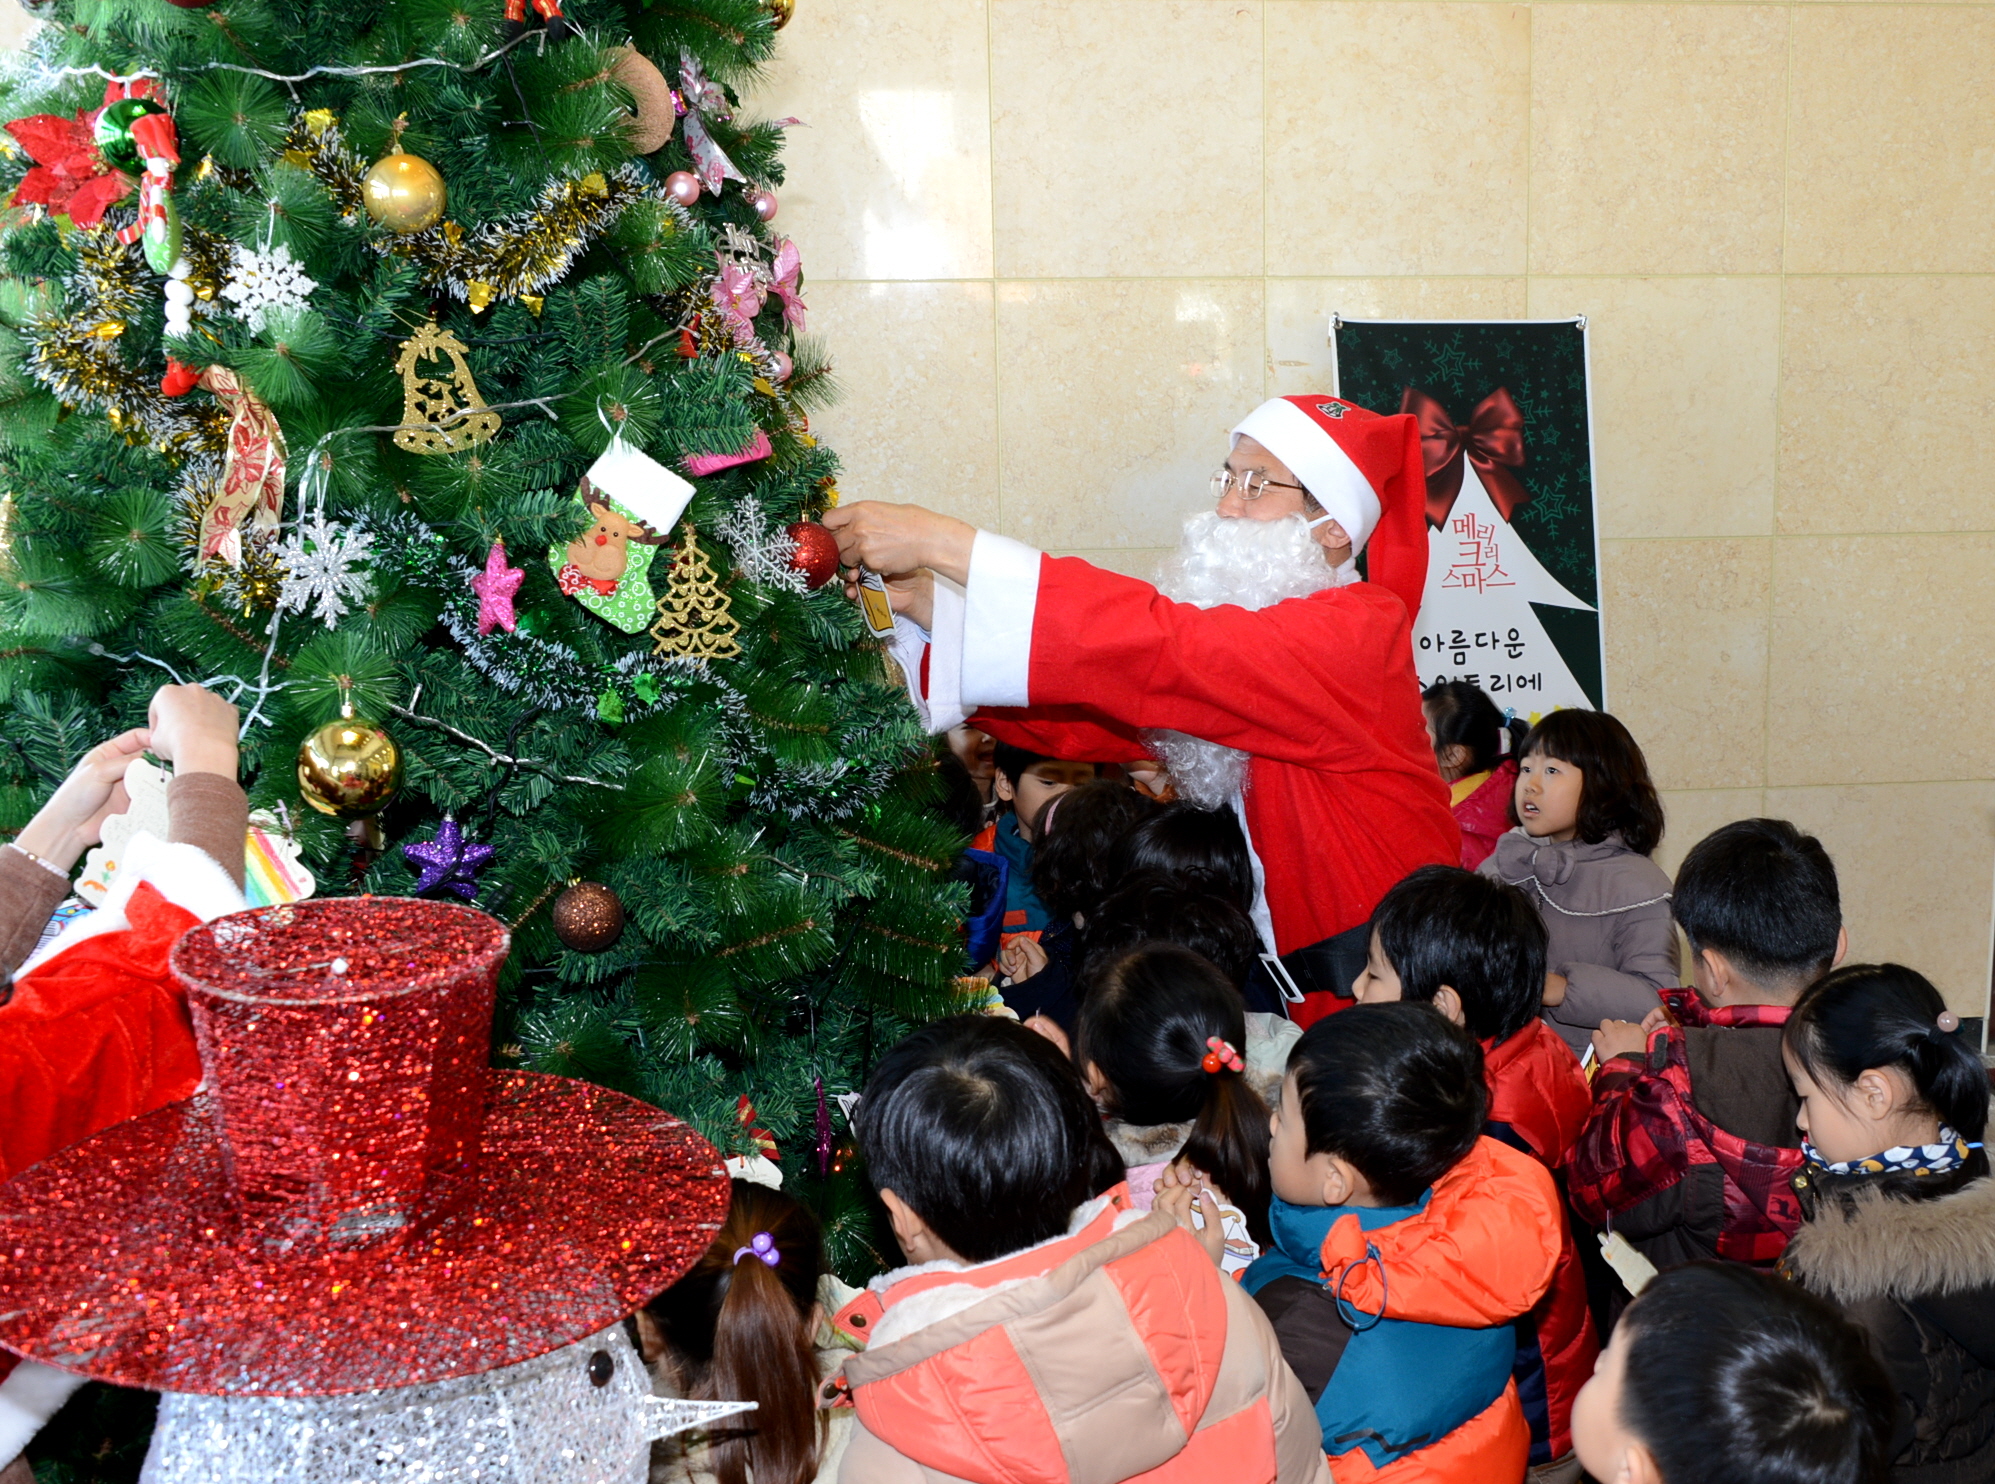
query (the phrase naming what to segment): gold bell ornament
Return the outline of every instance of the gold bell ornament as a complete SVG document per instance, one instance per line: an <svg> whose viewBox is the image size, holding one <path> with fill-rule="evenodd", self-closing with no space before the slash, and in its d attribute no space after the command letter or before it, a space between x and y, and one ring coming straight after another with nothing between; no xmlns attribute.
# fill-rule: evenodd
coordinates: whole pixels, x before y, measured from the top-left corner
<svg viewBox="0 0 1995 1484"><path fill-rule="evenodd" d="M392 439L398 447L416 454L454 453L490 440L501 428L501 417L488 409L476 385L466 358L467 346L431 319L402 345L394 368L402 376L405 395L402 424ZM447 358L450 368L442 375L427 375L418 370L423 362Z"/></svg>
<svg viewBox="0 0 1995 1484"><path fill-rule="evenodd" d="M313 730L300 745L297 756L297 777L302 796L315 810L338 817L355 818L375 814L395 797L402 781L403 761L398 742L378 723L358 717L343 685L340 718Z"/></svg>

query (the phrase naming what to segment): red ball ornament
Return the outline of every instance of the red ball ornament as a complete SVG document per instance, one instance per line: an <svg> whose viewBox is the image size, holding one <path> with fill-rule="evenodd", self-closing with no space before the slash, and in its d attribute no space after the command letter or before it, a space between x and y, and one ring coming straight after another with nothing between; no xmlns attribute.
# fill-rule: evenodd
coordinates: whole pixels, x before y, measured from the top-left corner
<svg viewBox="0 0 1995 1484"><path fill-rule="evenodd" d="M790 568L805 575L807 586L811 591L822 587L836 574L839 564L839 554L836 539L826 527L816 522L800 521L786 527L786 534L795 544L788 564Z"/></svg>
<svg viewBox="0 0 1995 1484"><path fill-rule="evenodd" d="M695 174L685 171L676 171L667 176L664 184L668 194L675 202L683 207L692 207L700 198L702 189L700 180Z"/></svg>
<svg viewBox="0 0 1995 1484"><path fill-rule="evenodd" d="M213 0L169 0L169 2L179 8L188 9L205 9Z"/></svg>
<svg viewBox="0 0 1995 1484"><path fill-rule="evenodd" d="M774 192L766 188L760 188L751 193L748 199L750 205L760 220L766 223L773 220L778 212L778 201Z"/></svg>

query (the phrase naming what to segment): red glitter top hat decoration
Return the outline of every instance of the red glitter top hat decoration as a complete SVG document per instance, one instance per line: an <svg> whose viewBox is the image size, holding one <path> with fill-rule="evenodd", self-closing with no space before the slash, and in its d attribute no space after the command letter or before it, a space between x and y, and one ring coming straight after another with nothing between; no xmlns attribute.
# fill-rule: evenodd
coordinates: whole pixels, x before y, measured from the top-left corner
<svg viewBox="0 0 1995 1484"><path fill-rule="evenodd" d="M728 1178L713 1148L674 1117L624 1095L564 1078L487 1069L496 980L510 941L501 923L468 907L428 901L360 897L307 902L235 914L190 930L173 949L172 971L186 989L205 1076L197 1096L107 1130L0 1184L0 1344L47 1364L122 1384L180 1393L322 1395L425 1383L514 1364L602 1330L672 1283L707 1249L728 1207Z"/></svg>

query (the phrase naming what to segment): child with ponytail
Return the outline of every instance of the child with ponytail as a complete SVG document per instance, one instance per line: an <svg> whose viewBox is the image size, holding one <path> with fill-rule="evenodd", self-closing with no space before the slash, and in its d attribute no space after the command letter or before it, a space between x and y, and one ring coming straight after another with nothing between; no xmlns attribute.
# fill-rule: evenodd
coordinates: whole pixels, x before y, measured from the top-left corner
<svg viewBox="0 0 1995 1484"><path fill-rule="evenodd" d="M1893 1440L1893 1478L1903 1480L1995 1479L1995 1188L1984 1143L1990 1098L1988 1071L1957 1035L1958 1022L1930 981L1908 967L1886 964L1845 966L1828 974L1801 997L1785 1028L1781 1053L1798 1099L1805 1166L1793 1180L1806 1219L1786 1250L1782 1269L1866 1330L1904 1400L1906 1420Z"/></svg>
<svg viewBox="0 0 1995 1484"><path fill-rule="evenodd" d="M731 1208L712 1245L690 1271L635 1315L644 1356L666 1393L693 1399L754 1400L758 1410L741 1416L736 1427L669 1440L652 1463L651 1484L805 1484L836 1480L852 1414L818 1410L820 1383L837 1364L839 1352L820 1357L813 1340L820 1321L819 1288L825 1273L820 1227L808 1209L780 1191L739 1179L733 1182Z"/></svg>
<svg viewBox="0 0 1995 1484"><path fill-rule="evenodd" d="M1462 680L1437 683L1422 692L1423 714L1443 781L1450 785L1452 810L1461 834L1461 866L1472 871L1493 853L1499 837L1514 827L1513 796L1518 770L1517 756L1530 726L1519 718L1506 718L1491 698L1472 682Z"/></svg>
<svg viewBox="0 0 1995 1484"><path fill-rule="evenodd" d="M1108 965L1083 990L1073 1054L1090 1091L1109 1120L1106 1132L1125 1164L1132 1201L1139 1209L1150 1210L1161 1178L1176 1164L1214 1193L1227 1237L1222 1267L1231 1274L1247 1267L1267 1243L1269 1107L1245 1074L1246 1013L1240 992L1220 969L1200 955L1175 943L1146 942Z"/></svg>

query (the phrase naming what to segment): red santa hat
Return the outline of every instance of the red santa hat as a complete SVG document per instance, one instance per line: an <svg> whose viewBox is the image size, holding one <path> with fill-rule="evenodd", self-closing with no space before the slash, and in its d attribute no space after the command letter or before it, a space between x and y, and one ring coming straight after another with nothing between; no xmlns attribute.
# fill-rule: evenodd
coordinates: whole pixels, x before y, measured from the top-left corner
<svg viewBox="0 0 1995 1484"><path fill-rule="evenodd" d="M1354 556L1370 547L1368 580L1395 590L1412 614L1417 612L1425 580L1427 547L1424 519L1425 477L1418 422L1407 414L1381 415L1349 402L1319 393L1272 399L1260 405L1232 430L1232 441L1251 436L1290 468L1315 500L1351 537Z"/></svg>

